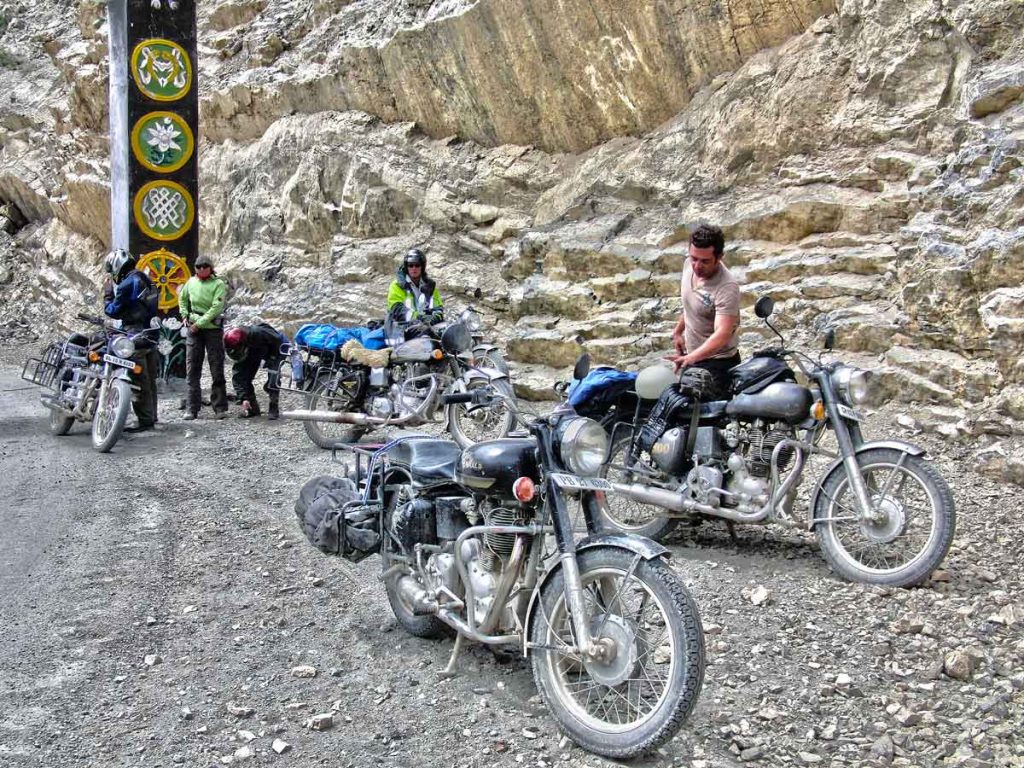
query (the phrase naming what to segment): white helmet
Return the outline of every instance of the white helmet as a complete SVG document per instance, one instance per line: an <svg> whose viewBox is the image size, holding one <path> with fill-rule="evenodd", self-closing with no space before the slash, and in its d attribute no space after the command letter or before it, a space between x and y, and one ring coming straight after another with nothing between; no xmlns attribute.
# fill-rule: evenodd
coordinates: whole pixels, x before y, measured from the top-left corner
<svg viewBox="0 0 1024 768"><path fill-rule="evenodd" d="M111 274L115 280L119 279L122 275L126 268L126 265L133 264L134 260L129 252L124 249L115 249L109 253L105 261L106 271Z"/></svg>

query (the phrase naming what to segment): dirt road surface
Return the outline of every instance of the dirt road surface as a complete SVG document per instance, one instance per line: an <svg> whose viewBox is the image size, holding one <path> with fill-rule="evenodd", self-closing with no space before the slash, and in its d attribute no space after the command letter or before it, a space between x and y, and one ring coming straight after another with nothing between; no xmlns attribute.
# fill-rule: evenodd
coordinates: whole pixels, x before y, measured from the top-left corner
<svg viewBox="0 0 1024 768"><path fill-rule="evenodd" d="M183 422L174 397L162 398L158 431L123 438L109 456L93 453L83 424L61 439L48 434L46 413L8 355L0 375L0 766L278 766L612 766L564 740L536 695L528 663L500 661L480 646L463 653L459 677L440 680L452 643L411 638L398 629L377 581L378 558L353 565L321 555L302 539L291 508L299 486L311 476L331 472L330 455L311 446L297 423L241 420ZM955 491L960 517L957 539L939 580L919 590L887 590L844 583L831 574L807 534L776 529L740 529L738 545L718 525L686 530L673 541L673 564L694 592L706 627L709 665L701 702L676 739L639 766L825 765L1023 766L1024 610L1021 603L1024 492L982 481L963 464L969 450L926 441ZM311 717L330 712L334 727L319 732L306 726ZM767 589L769 600L755 606L749 596L757 585ZM297 677L296 667L312 667L315 677Z"/></svg>

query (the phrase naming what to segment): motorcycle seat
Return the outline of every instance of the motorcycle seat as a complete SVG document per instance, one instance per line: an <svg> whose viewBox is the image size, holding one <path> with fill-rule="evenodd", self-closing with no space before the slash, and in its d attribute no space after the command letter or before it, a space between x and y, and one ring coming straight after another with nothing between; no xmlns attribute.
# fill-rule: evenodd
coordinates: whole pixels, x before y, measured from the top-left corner
<svg viewBox="0 0 1024 768"><path fill-rule="evenodd" d="M455 482L455 471L463 450L454 442L440 439L416 439L402 442L387 452L392 463L397 463L408 467L414 485L427 486L435 485L441 482Z"/></svg>

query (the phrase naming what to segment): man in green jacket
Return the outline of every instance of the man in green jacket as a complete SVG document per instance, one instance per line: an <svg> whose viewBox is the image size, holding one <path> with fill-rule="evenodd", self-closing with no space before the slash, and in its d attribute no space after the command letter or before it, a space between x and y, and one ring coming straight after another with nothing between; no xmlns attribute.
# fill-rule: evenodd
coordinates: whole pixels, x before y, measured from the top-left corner
<svg viewBox="0 0 1024 768"><path fill-rule="evenodd" d="M196 418L202 404L200 383L203 361L207 357L212 380L211 403L216 419L227 417L228 404L224 368L223 313L225 308L226 282L214 273L212 262L208 256L202 255L196 259L195 266L196 273L179 289L178 296L180 315L187 329L186 348L186 369L188 388L185 419L192 420Z"/></svg>
<svg viewBox="0 0 1024 768"><path fill-rule="evenodd" d="M426 275L426 257L420 249L412 249L404 257L402 266L398 269L395 280L390 285L387 301L388 315L392 320L401 323L409 323L415 320L421 320L428 323L437 322L442 319L443 305L435 281Z"/></svg>

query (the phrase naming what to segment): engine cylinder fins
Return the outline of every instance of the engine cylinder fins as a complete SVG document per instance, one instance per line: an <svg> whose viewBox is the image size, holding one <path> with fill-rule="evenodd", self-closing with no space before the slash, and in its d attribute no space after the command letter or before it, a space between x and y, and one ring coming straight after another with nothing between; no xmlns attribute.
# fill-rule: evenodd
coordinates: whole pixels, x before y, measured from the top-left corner
<svg viewBox="0 0 1024 768"><path fill-rule="evenodd" d="M482 559L486 557L488 551L505 559L511 555L516 538L516 534L498 534L486 533L484 537L485 550L482 554ZM485 518L488 525L516 525L526 522L520 510L501 507L492 507L485 511ZM498 564L491 562L494 567Z"/></svg>
<svg viewBox="0 0 1024 768"><path fill-rule="evenodd" d="M748 438L750 442L749 465L750 474L756 477L768 477L770 473L770 463L774 449L780 442L791 437L790 433L784 430L772 429L765 431L755 426L748 431ZM784 471L790 467L795 455L795 450L788 446L782 449L779 454L779 472Z"/></svg>

